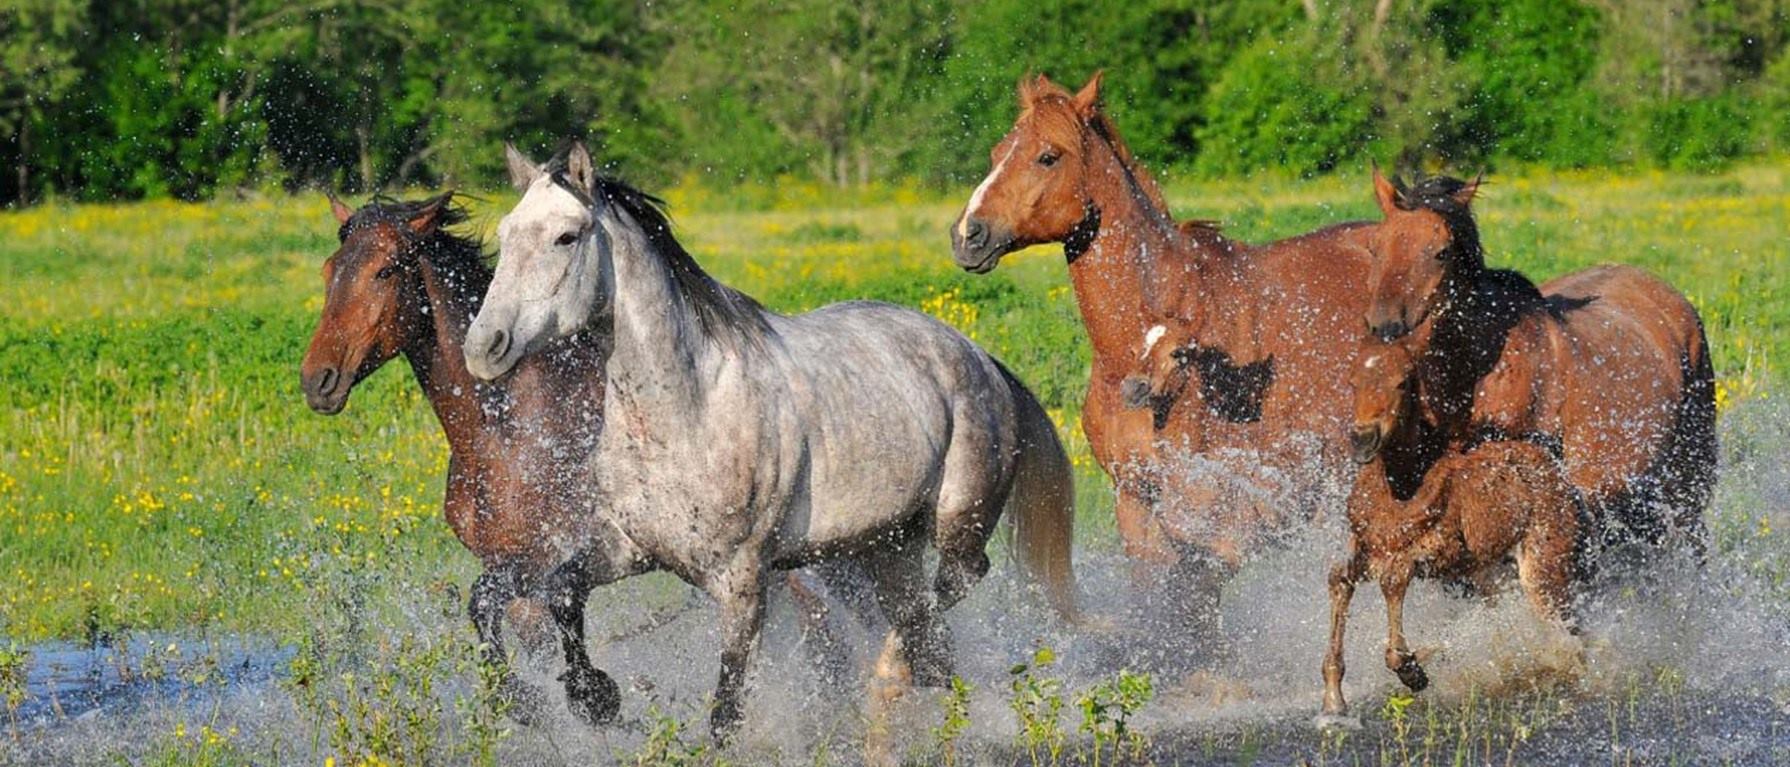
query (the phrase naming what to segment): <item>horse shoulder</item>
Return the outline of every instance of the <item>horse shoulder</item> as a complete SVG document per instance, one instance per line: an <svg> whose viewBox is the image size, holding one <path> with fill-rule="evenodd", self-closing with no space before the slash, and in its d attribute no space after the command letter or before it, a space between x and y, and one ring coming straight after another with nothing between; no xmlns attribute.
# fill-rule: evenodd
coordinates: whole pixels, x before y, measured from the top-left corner
<svg viewBox="0 0 1790 767"><path fill-rule="evenodd" d="M1559 370L1553 334L1538 318L1521 322L1506 336L1503 350L1488 373L1477 384L1474 399L1474 425L1508 435L1519 435L1546 429L1546 412L1550 407L1543 392L1550 372Z"/></svg>

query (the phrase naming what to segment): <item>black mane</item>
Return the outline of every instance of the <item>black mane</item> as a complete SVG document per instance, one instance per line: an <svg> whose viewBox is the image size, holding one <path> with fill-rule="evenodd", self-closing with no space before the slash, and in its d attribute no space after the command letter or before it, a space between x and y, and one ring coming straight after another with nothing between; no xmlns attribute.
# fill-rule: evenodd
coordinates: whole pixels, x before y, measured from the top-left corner
<svg viewBox="0 0 1790 767"><path fill-rule="evenodd" d="M1484 267L1484 253L1474 217L1469 206L1457 200L1457 195L1469 186L1469 182L1449 176L1418 177L1409 187L1395 175L1391 180L1396 191L1395 204L1405 211L1428 210L1441 216L1450 233L1451 244L1448 255L1455 264L1478 269Z"/></svg>
<svg viewBox="0 0 1790 767"><path fill-rule="evenodd" d="M646 237L652 250L664 260L680 292L690 303L705 334L712 338L757 345L770 330L762 306L752 298L716 280L706 273L676 238L662 200L613 177L601 176L596 177L595 200L566 175L564 159L562 155L550 161L546 169L554 183L591 207L599 201L619 209L635 222Z"/></svg>
<svg viewBox="0 0 1790 767"><path fill-rule="evenodd" d="M382 195L376 196L353 213L339 230L339 239L345 241L350 232L360 228L383 225L392 225L407 238L414 238L407 225L422 212L438 204L445 206L434 229L422 242L416 253L442 273L456 278L475 290L480 297L493 276L482 241L474 234L455 234L450 228L467 222L471 217L455 192L450 191L438 196L417 200L404 201Z"/></svg>

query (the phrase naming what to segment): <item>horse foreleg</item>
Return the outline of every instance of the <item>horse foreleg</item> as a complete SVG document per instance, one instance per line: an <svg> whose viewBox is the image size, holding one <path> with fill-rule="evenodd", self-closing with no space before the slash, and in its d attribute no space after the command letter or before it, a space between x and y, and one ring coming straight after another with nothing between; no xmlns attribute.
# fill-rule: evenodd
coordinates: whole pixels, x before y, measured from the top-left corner
<svg viewBox="0 0 1790 767"><path fill-rule="evenodd" d="M1345 670L1344 656L1344 638L1350 605L1356 585L1362 578L1366 570L1364 558L1352 550L1349 559L1331 569L1328 581L1331 606L1330 638L1323 666L1325 688L1319 724L1328 724L1346 715L1348 708L1341 688Z"/></svg>
<svg viewBox="0 0 1790 767"><path fill-rule="evenodd" d="M762 568L745 568L731 577L716 578L715 582L726 585L710 592L721 608L724 643L714 705L710 718L711 732L717 743L725 743L738 729L744 717L743 696L751 655L760 635L765 608L765 583Z"/></svg>
<svg viewBox="0 0 1790 767"><path fill-rule="evenodd" d="M1570 611L1570 588L1573 571L1576 531L1576 514L1569 506L1559 514L1534 519L1522 543L1517 562L1519 582L1536 614L1543 619L1562 623L1571 628L1573 623Z"/></svg>
<svg viewBox="0 0 1790 767"><path fill-rule="evenodd" d="M1400 560L1380 575L1380 584L1386 605L1388 625L1385 659L1388 668L1393 671L1406 686L1414 692L1427 688L1428 679L1416 657L1410 650L1404 638L1402 613L1404 599L1414 572L1414 566L1410 562Z"/></svg>
<svg viewBox="0 0 1790 767"><path fill-rule="evenodd" d="M517 599L517 582L513 572L505 569L486 569L474 582L468 602L468 613L479 639L481 661L489 667L500 670L499 695L507 702L510 717L523 724L532 724L538 711L539 697L535 690L518 680L510 666L501 635L504 614L509 605Z"/></svg>
<svg viewBox="0 0 1790 767"><path fill-rule="evenodd" d="M581 719L592 725L613 721L620 711L620 688L607 674L594 667L588 655L585 631L585 605L592 586L582 567L575 560L562 566L550 576L544 590L557 629L566 663L566 669L560 678L564 685L570 710Z"/></svg>

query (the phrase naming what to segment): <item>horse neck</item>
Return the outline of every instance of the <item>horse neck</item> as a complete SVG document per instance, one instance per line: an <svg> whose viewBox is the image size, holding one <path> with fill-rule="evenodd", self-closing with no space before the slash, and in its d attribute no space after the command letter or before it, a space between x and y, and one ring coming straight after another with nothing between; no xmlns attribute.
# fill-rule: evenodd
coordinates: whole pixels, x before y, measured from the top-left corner
<svg viewBox="0 0 1790 767"><path fill-rule="evenodd" d="M616 389L630 393L621 404L625 407L644 402L647 393L671 406L698 404L707 378L704 374L719 351L705 331L689 299L683 293L665 259L655 251L647 237L636 228L608 217L605 222L612 245L614 349L609 364L609 376Z"/></svg>
<svg viewBox="0 0 1790 767"><path fill-rule="evenodd" d="M457 451L469 444L482 416L474 391L483 385L467 370L463 351L466 332L475 313L478 299L489 284L490 274L468 269L449 272L439 269L429 257L419 258L424 304L417 309L426 312L428 329L410 342L404 352L416 378L445 432L451 447Z"/></svg>
<svg viewBox="0 0 1790 767"><path fill-rule="evenodd" d="M1090 195L1094 233L1084 244L1073 240L1065 244L1071 279L1096 361L1129 364L1148 326L1166 313L1158 296L1164 287L1159 281L1199 280L1198 262L1188 257L1189 242L1181 236L1168 212L1157 207L1111 148L1098 141L1089 142L1094 159L1089 176L1107 180L1096 184Z"/></svg>
<svg viewBox="0 0 1790 767"><path fill-rule="evenodd" d="M1447 437L1443 430L1425 421L1422 415L1416 411L1416 402L1406 404L1407 411L1381 451L1376 467L1383 473L1387 489L1391 496L1401 501L1409 500L1426 486L1425 480L1431 469L1446 451Z"/></svg>
<svg viewBox="0 0 1790 767"><path fill-rule="evenodd" d="M1491 372L1502 355L1512 330L1529 313L1526 303L1499 284L1490 270L1474 269L1465 273L1451 276L1441 289L1453 292L1440 312L1434 317L1419 365L1419 388L1423 408L1447 431L1458 434L1468 427L1478 383Z"/></svg>

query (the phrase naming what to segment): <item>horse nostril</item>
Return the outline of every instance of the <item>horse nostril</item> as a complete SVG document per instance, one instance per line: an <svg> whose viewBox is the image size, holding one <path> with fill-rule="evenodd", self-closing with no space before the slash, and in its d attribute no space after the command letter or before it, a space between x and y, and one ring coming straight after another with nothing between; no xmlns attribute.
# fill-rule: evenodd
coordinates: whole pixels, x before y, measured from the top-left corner
<svg viewBox="0 0 1790 767"><path fill-rule="evenodd" d="M507 331L499 330L494 332L491 342L487 350L487 357L494 359L501 359L506 355L510 346L511 336Z"/></svg>
<svg viewBox="0 0 1790 767"><path fill-rule="evenodd" d="M321 396L328 396L334 392L340 379L340 374L336 368L330 367L323 370L319 376L315 385L315 392Z"/></svg>
<svg viewBox="0 0 1790 767"><path fill-rule="evenodd" d="M1381 323L1372 327L1372 332L1380 341L1389 343L1403 337L1409 333L1411 329L1408 323L1402 318Z"/></svg>
<svg viewBox="0 0 1790 767"><path fill-rule="evenodd" d="M1148 404L1151 392L1148 381L1143 378L1134 376L1124 379L1121 384L1120 395L1122 403L1129 408L1142 408Z"/></svg>
<svg viewBox="0 0 1790 767"><path fill-rule="evenodd" d="M973 218L967 222L965 239L967 243L979 246L985 243L988 237L988 228L981 220Z"/></svg>

